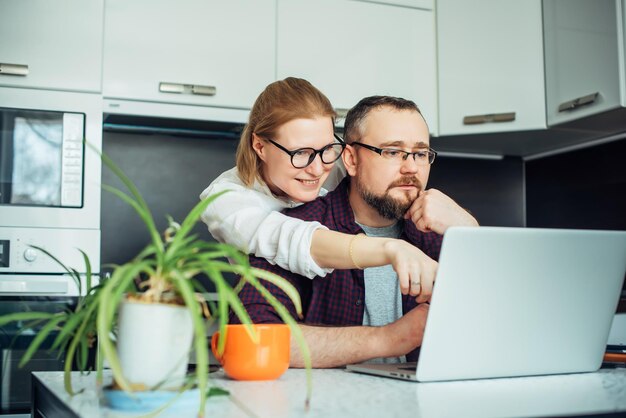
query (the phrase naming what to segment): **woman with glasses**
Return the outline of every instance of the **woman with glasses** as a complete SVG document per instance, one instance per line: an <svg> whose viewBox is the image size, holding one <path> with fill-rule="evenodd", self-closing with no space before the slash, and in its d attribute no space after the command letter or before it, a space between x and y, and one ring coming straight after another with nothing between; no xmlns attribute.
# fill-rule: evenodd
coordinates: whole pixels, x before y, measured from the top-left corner
<svg viewBox="0 0 626 418"><path fill-rule="evenodd" d="M236 167L223 173L200 195L201 200L225 190L230 190L210 204L201 217L216 240L231 244L293 272L310 278L324 276L335 268L340 269L364 268L391 264L398 273L400 282L407 282L417 267L415 261L418 250L400 240L362 236L357 240L351 235L329 230L318 222L308 222L283 215L281 211L313 200L326 194L323 184L335 187L344 175L339 169L333 170L334 164L341 156L346 144L334 134L335 111L327 97L306 80L291 77L268 85L255 102L251 110L248 123L242 133L236 156ZM368 260L355 266L352 252L359 253L358 260ZM331 171L335 178L330 180Z"/></svg>

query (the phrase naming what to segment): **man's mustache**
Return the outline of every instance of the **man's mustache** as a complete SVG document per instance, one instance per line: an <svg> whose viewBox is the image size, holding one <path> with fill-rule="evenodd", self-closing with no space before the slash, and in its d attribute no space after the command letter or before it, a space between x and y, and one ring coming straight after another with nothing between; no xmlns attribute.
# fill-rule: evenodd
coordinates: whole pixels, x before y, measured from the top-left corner
<svg viewBox="0 0 626 418"><path fill-rule="evenodd" d="M418 178L417 178L413 176L403 176L403 177L397 180L390 184L387 190L389 190L395 187L401 186L405 186L409 185L414 186L418 188L418 192L422 190L422 186L421 183Z"/></svg>

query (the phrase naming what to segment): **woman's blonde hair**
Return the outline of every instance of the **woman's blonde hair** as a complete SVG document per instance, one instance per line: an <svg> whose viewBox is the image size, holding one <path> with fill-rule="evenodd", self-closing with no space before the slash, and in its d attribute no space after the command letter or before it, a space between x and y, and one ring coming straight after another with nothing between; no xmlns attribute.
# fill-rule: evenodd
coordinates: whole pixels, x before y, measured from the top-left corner
<svg viewBox="0 0 626 418"><path fill-rule="evenodd" d="M299 78L290 77L269 84L256 100L251 110L248 123L243 130L236 154L236 164L240 178L245 185L251 187L255 179L262 180L262 162L253 148L253 133L262 138L275 138L278 129L283 125L292 120L302 118L329 117L334 121L336 114L330 102L326 96L309 82Z"/></svg>

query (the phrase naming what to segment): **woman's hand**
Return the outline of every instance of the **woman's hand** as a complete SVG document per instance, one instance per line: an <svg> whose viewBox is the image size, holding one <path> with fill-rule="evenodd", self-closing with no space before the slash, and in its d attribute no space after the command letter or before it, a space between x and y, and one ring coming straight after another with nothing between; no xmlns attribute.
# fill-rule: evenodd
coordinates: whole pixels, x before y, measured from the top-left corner
<svg viewBox="0 0 626 418"><path fill-rule="evenodd" d="M398 239L389 239L383 246L385 254L396 273L397 273L401 291L403 295L409 294L416 297L416 302L421 303L429 301L432 294L433 287L438 265L439 264L416 247L405 241Z"/></svg>

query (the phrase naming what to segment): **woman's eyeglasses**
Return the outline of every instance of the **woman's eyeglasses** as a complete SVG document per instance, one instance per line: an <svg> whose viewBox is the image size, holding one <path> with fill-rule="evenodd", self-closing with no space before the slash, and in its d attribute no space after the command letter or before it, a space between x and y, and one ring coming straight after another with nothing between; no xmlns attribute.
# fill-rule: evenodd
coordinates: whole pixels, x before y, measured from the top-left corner
<svg viewBox="0 0 626 418"><path fill-rule="evenodd" d="M294 150L289 150L273 140L266 137L267 140L281 150L290 155L292 164L294 168L302 169L310 165L319 153L321 161L325 164L332 164L338 159L339 159L346 145L336 134L334 136L339 142L329 144L317 150L313 148L301 148Z"/></svg>

